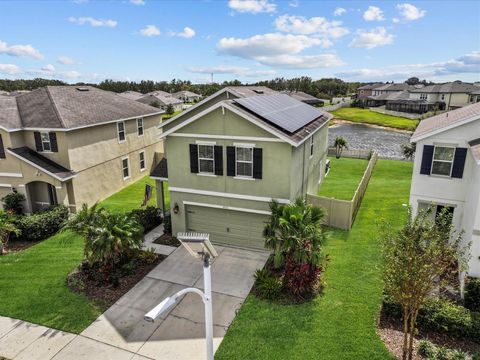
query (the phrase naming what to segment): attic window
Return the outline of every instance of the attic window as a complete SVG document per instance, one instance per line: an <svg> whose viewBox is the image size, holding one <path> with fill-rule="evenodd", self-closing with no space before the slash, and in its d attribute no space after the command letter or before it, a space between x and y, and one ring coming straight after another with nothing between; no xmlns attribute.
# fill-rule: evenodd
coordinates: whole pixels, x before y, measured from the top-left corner
<svg viewBox="0 0 480 360"><path fill-rule="evenodd" d="M76 90L81 91L89 91L89 88L85 87L77 87Z"/></svg>
<svg viewBox="0 0 480 360"><path fill-rule="evenodd" d="M258 94L262 94L265 92L263 90L255 89L253 89L254 92Z"/></svg>

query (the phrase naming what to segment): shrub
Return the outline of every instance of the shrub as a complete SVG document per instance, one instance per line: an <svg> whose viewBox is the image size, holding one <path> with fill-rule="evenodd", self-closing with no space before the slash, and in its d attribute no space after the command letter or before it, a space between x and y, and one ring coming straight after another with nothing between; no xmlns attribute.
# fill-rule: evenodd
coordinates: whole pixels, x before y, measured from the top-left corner
<svg viewBox="0 0 480 360"><path fill-rule="evenodd" d="M171 235L172 233L172 227L171 216L170 212L166 212L164 218L164 233Z"/></svg>
<svg viewBox="0 0 480 360"><path fill-rule="evenodd" d="M433 357L435 353L435 349L434 347L429 341L425 340L421 340L418 347L418 354L425 358L432 357Z"/></svg>
<svg viewBox="0 0 480 360"><path fill-rule="evenodd" d="M466 282L465 288L465 292L464 297L465 307L472 311L476 311L480 312L480 279L469 278Z"/></svg>
<svg viewBox="0 0 480 360"><path fill-rule="evenodd" d="M162 220L161 213L160 209L153 206L149 206L143 209L134 209L128 214L135 219L143 228L145 233L149 232L157 226L161 224Z"/></svg>
<svg viewBox="0 0 480 360"><path fill-rule="evenodd" d="M64 205L56 205L47 209L29 216L21 216L16 219L15 222L16 227L21 231L20 239L33 242L45 239L53 235L59 231L62 225L68 218L69 213L68 208Z"/></svg>
<svg viewBox="0 0 480 360"><path fill-rule="evenodd" d="M448 348L444 347L439 347L435 355L435 359L438 360L449 360L449 352Z"/></svg>
<svg viewBox="0 0 480 360"><path fill-rule="evenodd" d="M466 360L467 358L467 354L461 351L457 350L451 352L450 360Z"/></svg>
<svg viewBox="0 0 480 360"><path fill-rule="evenodd" d="M154 248L150 248L143 251L140 251L138 255L139 259L143 261L148 264L154 264L157 259L157 255L155 252Z"/></svg>
<svg viewBox="0 0 480 360"><path fill-rule="evenodd" d="M282 283L267 270L265 269L260 269L255 272L254 276L256 280L256 288L260 296L264 298L270 300L277 299L280 295L282 288Z"/></svg>
<svg viewBox="0 0 480 360"><path fill-rule="evenodd" d="M480 352L475 353L472 357L472 360L480 360Z"/></svg>
<svg viewBox="0 0 480 360"><path fill-rule="evenodd" d="M313 295L319 282L319 278L321 270L320 267L305 263L298 263L288 260L286 263L285 269L284 286L291 291L294 295L304 297Z"/></svg>
<svg viewBox="0 0 480 360"><path fill-rule="evenodd" d="M23 206L22 204L25 200L25 196L22 194L17 192L13 192L8 194L1 199L4 204L3 206L6 211L11 211L17 215L22 214L23 210Z"/></svg>

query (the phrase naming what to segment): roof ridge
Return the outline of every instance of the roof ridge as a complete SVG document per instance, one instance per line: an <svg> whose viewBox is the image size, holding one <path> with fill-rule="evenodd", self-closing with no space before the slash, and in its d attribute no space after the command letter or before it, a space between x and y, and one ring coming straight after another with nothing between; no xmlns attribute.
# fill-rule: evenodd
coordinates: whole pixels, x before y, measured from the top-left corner
<svg viewBox="0 0 480 360"><path fill-rule="evenodd" d="M53 97L50 92L50 85L49 87L47 84L46 89L47 94L53 105L53 108L55 113L63 128L67 128L66 124L63 120L57 108L57 105L54 100Z"/></svg>

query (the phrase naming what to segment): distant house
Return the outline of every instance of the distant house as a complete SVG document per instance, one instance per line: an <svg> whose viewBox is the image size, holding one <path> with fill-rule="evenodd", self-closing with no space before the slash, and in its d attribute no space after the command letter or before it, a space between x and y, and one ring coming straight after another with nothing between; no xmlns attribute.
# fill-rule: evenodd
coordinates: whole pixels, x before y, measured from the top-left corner
<svg viewBox="0 0 480 360"><path fill-rule="evenodd" d="M422 209L434 206L432 218L445 208L453 215L453 223L457 231L464 231L463 238L464 244L471 243L468 275L480 278L480 102L422 120L419 124L411 139L411 143L417 143L410 195L410 203L414 216Z"/></svg>
<svg viewBox="0 0 480 360"><path fill-rule="evenodd" d="M178 91L180 92L173 93L172 96L184 102L197 102L201 100L202 98L202 96L193 92L189 91Z"/></svg>
<svg viewBox="0 0 480 360"><path fill-rule="evenodd" d="M118 95L125 98L132 100L136 100L144 96L145 95L139 92L133 91L126 91L124 92L118 94Z"/></svg>
<svg viewBox="0 0 480 360"><path fill-rule="evenodd" d="M313 106L317 105L323 105L324 101L323 100L311 95L301 91L285 91L286 94L292 97L297 100Z"/></svg>
<svg viewBox="0 0 480 360"><path fill-rule="evenodd" d="M83 203L91 205L111 195L149 172L163 152L163 145L158 139L158 129L163 111L158 109L126 98L111 92L88 86L47 86L14 97L0 96L0 198L15 190L25 195L26 199L25 208L26 212L34 212L54 204L64 204L74 211L80 208Z"/></svg>
<svg viewBox="0 0 480 360"><path fill-rule="evenodd" d="M382 83L371 83L373 84L369 84L359 87L357 90L357 94L356 98L360 100L363 99L368 98L368 97L373 95L373 90L379 87L386 85Z"/></svg>
<svg viewBox="0 0 480 360"><path fill-rule="evenodd" d="M141 103L146 104L157 107L163 110L167 110L168 106L172 104L174 111L182 110L183 101L178 99L174 97L169 94L162 91L155 91L145 95L135 100Z"/></svg>
<svg viewBox="0 0 480 360"><path fill-rule="evenodd" d="M393 83L391 84L383 84L385 85L375 87L372 91L372 95L364 99L364 106L372 107L376 107L386 105L387 101L410 97L408 91L415 88L405 83Z"/></svg>

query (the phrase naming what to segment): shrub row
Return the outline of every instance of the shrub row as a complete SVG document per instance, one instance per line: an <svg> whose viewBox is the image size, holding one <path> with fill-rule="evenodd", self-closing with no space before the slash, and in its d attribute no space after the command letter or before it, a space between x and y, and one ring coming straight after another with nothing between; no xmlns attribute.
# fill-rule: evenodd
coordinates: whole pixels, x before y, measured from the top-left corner
<svg viewBox="0 0 480 360"><path fill-rule="evenodd" d="M149 232L157 226L161 224L162 220L162 213L160 209L153 206L149 206L143 209L136 209L132 210L129 214L143 227L145 233Z"/></svg>
<svg viewBox="0 0 480 360"><path fill-rule="evenodd" d="M480 313L476 312L472 312L463 306L457 305L447 299L429 299L419 311L417 322L419 328L426 331L435 331L445 333L457 337L463 337L478 342L480 338ZM402 314L401 307L390 298L392 297L384 296L383 309L385 313L397 319L402 319Z"/></svg>
<svg viewBox="0 0 480 360"><path fill-rule="evenodd" d="M18 216L14 223L21 232L19 239L33 242L45 239L53 235L59 231L64 221L67 220L69 213L68 208L64 205L56 205L42 211L29 216Z"/></svg>

